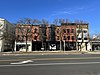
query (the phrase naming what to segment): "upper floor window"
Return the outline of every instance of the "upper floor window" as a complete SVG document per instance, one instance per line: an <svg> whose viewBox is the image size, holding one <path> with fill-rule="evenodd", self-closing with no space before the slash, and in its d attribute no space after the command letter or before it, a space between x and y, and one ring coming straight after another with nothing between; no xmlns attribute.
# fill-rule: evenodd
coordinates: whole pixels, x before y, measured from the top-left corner
<svg viewBox="0 0 100 75"><path fill-rule="evenodd" d="M34 40L37 40L37 36L34 36Z"/></svg>
<svg viewBox="0 0 100 75"><path fill-rule="evenodd" d="M67 33L70 33L70 29L67 29Z"/></svg>
<svg viewBox="0 0 100 75"><path fill-rule="evenodd" d="M77 30L77 33L81 33L82 31L81 30Z"/></svg>
<svg viewBox="0 0 100 75"><path fill-rule="evenodd" d="M59 33L59 29L57 29L57 33Z"/></svg>
<svg viewBox="0 0 100 75"><path fill-rule="evenodd" d="M20 36L19 34L17 38L18 38L19 40Z"/></svg>
<svg viewBox="0 0 100 75"><path fill-rule="evenodd" d="M37 33L37 29L35 27L34 32L35 33Z"/></svg>
<svg viewBox="0 0 100 75"><path fill-rule="evenodd" d="M20 35L17 35L17 39L16 37L17 41L18 41L22 40L20 39Z"/></svg>
<svg viewBox="0 0 100 75"><path fill-rule="evenodd" d="M18 28L18 33L21 32L21 28Z"/></svg>
<svg viewBox="0 0 100 75"><path fill-rule="evenodd" d="M2 33L4 32L0 31L0 35L4 34Z"/></svg>
<svg viewBox="0 0 100 75"><path fill-rule="evenodd" d="M29 33L31 31L30 28L27 28L27 32Z"/></svg>
<svg viewBox="0 0 100 75"><path fill-rule="evenodd" d="M69 39L67 40L70 40L70 36L66 37Z"/></svg>
<svg viewBox="0 0 100 75"><path fill-rule="evenodd" d="M87 33L87 31L85 30L82 32Z"/></svg>
<svg viewBox="0 0 100 75"><path fill-rule="evenodd" d="M66 29L63 29L63 33L66 33Z"/></svg>
<svg viewBox="0 0 100 75"><path fill-rule="evenodd" d="M78 38L78 40L82 40L82 38Z"/></svg>
<svg viewBox="0 0 100 75"><path fill-rule="evenodd" d="M66 36L65 37L64 35L63 40L66 40Z"/></svg>
<svg viewBox="0 0 100 75"><path fill-rule="evenodd" d="M74 33L74 29L73 30L72 28L71 33Z"/></svg>
<svg viewBox="0 0 100 75"><path fill-rule="evenodd" d="M74 36L72 36L72 40L74 40Z"/></svg>
<svg viewBox="0 0 100 75"><path fill-rule="evenodd" d="M84 38L84 40L88 40L88 38Z"/></svg>
<svg viewBox="0 0 100 75"><path fill-rule="evenodd" d="M57 36L57 40L59 40L59 36Z"/></svg>

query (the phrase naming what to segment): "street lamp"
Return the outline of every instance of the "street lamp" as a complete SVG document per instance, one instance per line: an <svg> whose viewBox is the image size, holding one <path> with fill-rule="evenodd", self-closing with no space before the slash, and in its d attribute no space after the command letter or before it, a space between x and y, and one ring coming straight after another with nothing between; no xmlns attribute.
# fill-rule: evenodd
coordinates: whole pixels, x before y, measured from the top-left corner
<svg viewBox="0 0 100 75"><path fill-rule="evenodd" d="M64 40L64 53L65 51L65 38Z"/></svg>

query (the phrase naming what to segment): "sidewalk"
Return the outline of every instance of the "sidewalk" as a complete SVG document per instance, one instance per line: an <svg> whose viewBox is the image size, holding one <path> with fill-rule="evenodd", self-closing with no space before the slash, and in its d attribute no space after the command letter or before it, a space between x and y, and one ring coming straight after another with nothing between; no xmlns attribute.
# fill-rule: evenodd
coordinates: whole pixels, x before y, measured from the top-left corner
<svg viewBox="0 0 100 75"><path fill-rule="evenodd" d="M100 51L86 51L84 52L76 50L71 50L73 51L40 51L26 52L1 52L0 55L51 55L56 54L54 55L67 54L100 54Z"/></svg>
<svg viewBox="0 0 100 75"><path fill-rule="evenodd" d="M89 51L86 53L91 54L100 54L100 50L97 50L93 51Z"/></svg>
<svg viewBox="0 0 100 75"><path fill-rule="evenodd" d="M27 52L1 52L0 55L48 55L57 54L55 55L60 54L81 54L81 52L74 50L72 51L39 51Z"/></svg>

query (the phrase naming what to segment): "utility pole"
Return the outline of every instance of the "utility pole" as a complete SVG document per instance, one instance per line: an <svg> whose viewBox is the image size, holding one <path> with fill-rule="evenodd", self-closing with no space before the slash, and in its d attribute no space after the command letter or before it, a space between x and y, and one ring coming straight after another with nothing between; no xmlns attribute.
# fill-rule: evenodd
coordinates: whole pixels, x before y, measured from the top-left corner
<svg viewBox="0 0 100 75"><path fill-rule="evenodd" d="M65 51L65 38L64 40L64 53Z"/></svg>
<svg viewBox="0 0 100 75"><path fill-rule="evenodd" d="M60 52L62 49L62 34L61 36L62 32L61 27L60 29Z"/></svg>

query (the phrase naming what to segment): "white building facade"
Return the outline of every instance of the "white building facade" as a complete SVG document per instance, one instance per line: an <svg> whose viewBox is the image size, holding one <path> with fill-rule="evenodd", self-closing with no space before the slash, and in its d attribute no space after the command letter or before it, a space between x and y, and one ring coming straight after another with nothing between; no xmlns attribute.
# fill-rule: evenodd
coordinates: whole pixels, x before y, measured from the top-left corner
<svg viewBox="0 0 100 75"><path fill-rule="evenodd" d="M76 31L77 39L77 48L80 52L81 51L91 50L91 47L89 37L88 24L83 24L81 25L77 25Z"/></svg>
<svg viewBox="0 0 100 75"><path fill-rule="evenodd" d="M14 25L10 23L6 20L2 18L0 18L0 52L8 51L12 51L14 46L15 32L15 26Z"/></svg>

